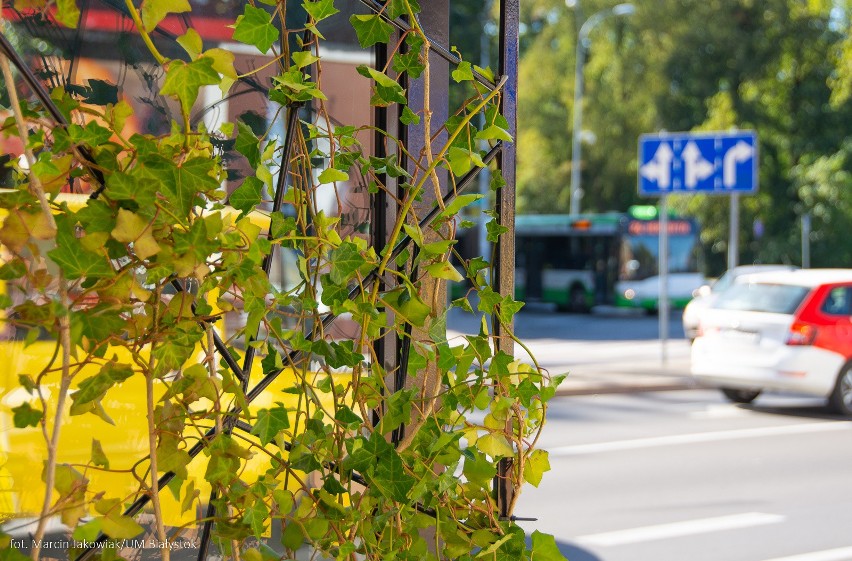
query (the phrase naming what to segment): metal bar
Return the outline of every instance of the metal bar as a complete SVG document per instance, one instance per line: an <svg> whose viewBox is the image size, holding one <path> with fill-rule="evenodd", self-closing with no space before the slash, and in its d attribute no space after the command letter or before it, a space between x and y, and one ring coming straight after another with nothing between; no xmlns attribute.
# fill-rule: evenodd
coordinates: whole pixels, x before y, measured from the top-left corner
<svg viewBox="0 0 852 561"><path fill-rule="evenodd" d="M389 23L404 33L411 31L412 28L410 24L398 19L392 19L387 16L384 9L384 5L373 0L359 0L366 6ZM430 46L430 50L438 55L449 63L457 65L461 63L462 59L443 46L438 42L434 41L426 34L426 38ZM474 79L479 83L493 91L497 86L496 82L482 75L474 69L472 69Z"/></svg>
<svg viewBox="0 0 852 561"><path fill-rule="evenodd" d="M208 521L203 524L202 534L198 549L197 561L203 561L207 558L212 532L212 519L215 515L215 510L214 502L217 496L216 489L211 490L210 497L205 515L206 520Z"/></svg>
<svg viewBox="0 0 852 561"><path fill-rule="evenodd" d="M503 147L497 162L506 184L498 191L495 210L501 226L509 228L509 232L499 237L496 243L496 254L493 266L492 287L501 296L514 296L515 240L515 205L516 143L507 143ZM500 108L509 125L509 133L515 138L517 131L517 109L519 38L519 24L520 0L500 0L499 74L506 78L505 88L500 101ZM515 489L510 485L512 465L511 460L504 458L498 464L498 472L494 481L494 491L500 518L508 518L511 514L510 510L514 500ZM512 356L514 343L511 337L504 336L503 327L496 316L492 316L492 331L496 338L498 349Z"/></svg>
<svg viewBox="0 0 852 561"><path fill-rule="evenodd" d="M287 125L284 150L281 160L278 179L272 205L271 213L275 213L280 211L286 189L289 166L295 135L295 129L298 124L298 114L301 104L295 104L288 107ZM256 352L256 347L247 344L243 362L243 371L245 375L243 382L243 390L246 390ZM264 275L268 277L277 245L273 245L261 264ZM267 236L268 240L273 238L271 224ZM257 338L258 332L254 333L252 340Z"/></svg>
<svg viewBox="0 0 852 561"><path fill-rule="evenodd" d="M67 127L68 123L64 116L53 101L41 82L33 73L29 67L9 42L3 33L0 33L0 49L21 74L24 80L57 124L63 127ZM102 172L97 168L93 157L86 147L76 147L78 152L83 162L82 162L99 186L92 194L92 198L96 198L105 187L105 180Z"/></svg>

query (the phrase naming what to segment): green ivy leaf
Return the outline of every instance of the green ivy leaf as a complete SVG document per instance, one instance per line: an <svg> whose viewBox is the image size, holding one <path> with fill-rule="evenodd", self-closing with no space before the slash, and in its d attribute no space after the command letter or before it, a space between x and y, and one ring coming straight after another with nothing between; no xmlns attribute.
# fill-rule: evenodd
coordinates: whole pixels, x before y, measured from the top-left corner
<svg viewBox="0 0 852 561"><path fill-rule="evenodd" d="M184 35L177 38L176 41L189 55L191 60L198 58L203 50L203 41L199 33L194 28L189 28Z"/></svg>
<svg viewBox="0 0 852 561"><path fill-rule="evenodd" d="M536 487L540 484L544 473L550 470L550 466L548 452L544 450L539 449L533 451L526 462L524 470L524 479L532 485Z"/></svg>
<svg viewBox="0 0 852 561"><path fill-rule="evenodd" d="M508 232L509 232L509 228L501 225L495 220L491 220L486 223L487 235L487 239L489 242L496 243L498 240L499 236Z"/></svg>
<svg viewBox="0 0 852 561"><path fill-rule="evenodd" d="M393 32L393 26L383 20L382 16L376 15L354 15L350 17L350 22L355 30L361 47L366 48L379 43L388 43Z"/></svg>
<svg viewBox="0 0 852 561"><path fill-rule="evenodd" d="M287 409L282 405L269 409L262 409L258 411L256 420L251 432L251 434L258 436L262 444L265 445L274 440L277 434L290 426Z"/></svg>
<svg viewBox="0 0 852 561"><path fill-rule="evenodd" d="M325 169L318 177L320 184L329 184L340 181L346 181L349 179L349 175L345 172L330 167Z"/></svg>
<svg viewBox="0 0 852 561"><path fill-rule="evenodd" d="M357 245L351 242L345 241L338 247L331 251L329 255L329 260L332 266L330 274L333 282L340 285L345 284L355 272L359 270L367 261L361 253Z"/></svg>
<svg viewBox="0 0 852 561"><path fill-rule="evenodd" d="M251 167L256 168L260 163L261 156L260 149L260 141L253 131L250 126L239 120L237 124L238 132L234 146L237 151L246 157Z"/></svg>
<svg viewBox="0 0 852 561"><path fill-rule="evenodd" d="M80 239L76 237L74 226L71 222L72 218L67 215L58 215L56 219L58 225L57 238L57 247L48 252L48 256L59 266L67 279L72 280L83 278L108 278L114 276L115 272L105 255L96 254L85 249Z"/></svg>
<svg viewBox="0 0 852 561"><path fill-rule="evenodd" d="M108 536L119 540L132 538L142 533L144 530L132 517L115 515L113 516L106 516L100 519L102 531Z"/></svg>
<svg viewBox="0 0 852 561"><path fill-rule="evenodd" d="M554 537L535 530L532 534L531 538L532 546L532 551L531 558L535 561L569 561L559 550Z"/></svg>
<svg viewBox="0 0 852 561"><path fill-rule="evenodd" d="M257 205L261 203L264 187L263 181L252 175L247 177L239 187L233 191L229 198L228 202L231 206L245 214L253 210Z"/></svg>
<svg viewBox="0 0 852 561"><path fill-rule="evenodd" d="M503 457L510 457L514 455L512 447L504 435L494 433L490 433L480 437L477 441L477 448L483 452L494 458Z"/></svg>
<svg viewBox="0 0 852 561"><path fill-rule="evenodd" d="M458 66L452 73L453 79L458 83L465 81L470 81L474 79L471 63L466 61L462 61Z"/></svg>
<svg viewBox="0 0 852 561"><path fill-rule="evenodd" d="M434 278L455 281L462 281L464 278L453 265L445 261L441 261L427 266L427 273Z"/></svg>
<svg viewBox="0 0 852 561"><path fill-rule="evenodd" d="M315 22L318 22L340 12L334 6L334 0L319 0L315 1L307 0L302 4L307 13L312 17Z"/></svg>
<svg viewBox="0 0 852 561"><path fill-rule="evenodd" d="M18 406L13 408L12 410L14 414L13 419L14 426L17 428L36 427L43 417L43 411L33 408L30 404L25 402Z"/></svg>
<svg viewBox="0 0 852 561"><path fill-rule="evenodd" d="M184 115L189 113L198 96L199 89L205 85L215 85L220 83L220 76L213 67L214 61L207 57L203 57L188 63L178 60L171 60L160 93L164 95L171 95L178 99Z"/></svg>
<svg viewBox="0 0 852 561"><path fill-rule="evenodd" d="M265 521L269 519L269 509L262 500L255 500L245 509L242 522L250 526L255 536L262 536L266 527Z"/></svg>
<svg viewBox="0 0 852 561"><path fill-rule="evenodd" d="M239 16L236 21L233 35L233 39L242 43L255 46L262 53L266 53L278 39L280 35L279 29L272 25L271 15L265 10L246 4L243 15Z"/></svg>
<svg viewBox="0 0 852 561"><path fill-rule="evenodd" d="M470 150L456 146L454 146L449 149L447 157L450 169L457 178L465 174L475 166L480 167L485 167L485 164L481 157L476 151Z"/></svg>
<svg viewBox="0 0 852 561"><path fill-rule="evenodd" d="M479 140L500 140L510 142L512 141L512 136L504 129L496 125L491 125L477 133L475 138Z"/></svg>
<svg viewBox="0 0 852 561"><path fill-rule="evenodd" d="M142 4L141 13L142 20L145 31L152 32L169 13L180 13L192 11L188 0L144 0Z"/></svg>
<svg viewBox="0 0 852 561"><path fill-rule="evenodd" d="M310 65L321 59L308 51L294 51L291 56L296 67L300 69Z"/></svg>
<svg viewBox="0 0 852 561"><path fill-rule="evenodd" d="M398 453L393 452L380 459L376 467L371 481L379 490L385 496L399 502L403 502L407 500L407 494L414 485L415 481L413 477L405 473L402 460Z"/></svg>
<svg viewBox="0 0 852 561"><path fill-rule="evenodd" d="M481 194L464 194L458 196L450 202L440 214L439 218L449 218L458 214L461 209L485 197Z"/></svg>

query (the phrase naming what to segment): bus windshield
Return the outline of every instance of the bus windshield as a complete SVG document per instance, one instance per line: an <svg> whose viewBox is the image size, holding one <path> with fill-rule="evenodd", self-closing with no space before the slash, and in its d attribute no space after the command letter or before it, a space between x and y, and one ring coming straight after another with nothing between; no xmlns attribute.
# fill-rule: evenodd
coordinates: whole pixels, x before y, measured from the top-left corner
<svg viewBox="0 0 852 561"><path fill-rule="evenodd" d="M620 273L621 280L640 280L659 274L659 223L631 221L626 234L622 240L621 257L622 269ZM669 265L668 269L670 273L698 272L700 248L697 230L688 220L670 220L669 225Z"/></svg>

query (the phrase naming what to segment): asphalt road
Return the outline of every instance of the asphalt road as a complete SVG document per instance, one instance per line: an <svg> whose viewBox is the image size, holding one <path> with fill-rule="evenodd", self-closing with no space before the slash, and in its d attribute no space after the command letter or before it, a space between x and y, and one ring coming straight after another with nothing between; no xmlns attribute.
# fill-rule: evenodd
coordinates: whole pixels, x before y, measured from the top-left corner
<svg viewBox="0 0 852 561"><path fill-rule="evenodd" d="M528 533L537 530L554 534L562 551L572 561L852 561L852 485L848 485L852 456L852 423L824 413L820 400L762 396L750 407L726 404L715 390L556 397L552 402L541 447L549 450L551 468L538 488L526 487L515 513L518 517L536 517L539 521L523 524Z"/></svg>

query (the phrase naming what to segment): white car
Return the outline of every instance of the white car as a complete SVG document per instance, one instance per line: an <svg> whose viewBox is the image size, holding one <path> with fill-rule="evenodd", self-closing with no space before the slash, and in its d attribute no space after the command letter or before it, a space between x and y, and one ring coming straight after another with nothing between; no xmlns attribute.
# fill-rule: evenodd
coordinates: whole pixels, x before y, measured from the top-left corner
<svg viewBox="0 0 852 561"><path fill-rule="evenodd" d="M691 371L698 382L720 388L727 398L735 402L749 403L765 390L786 392L825 397L834 410L845 415L852 415L852 269L816 269L771 272L748 275L717 296L712 306L702 315L698 336L692 346Z"/></svg>
<svg viewBox="0 0 852 561"><path fill-rule="evenodd" d="M684 334L687 339L692 341L696 338L700 319L705 310L710 307L718 294L726 289L744 275L780 270L793 270L798 267L789 265L767 264L759 265L744 265L735 267L725 272L720 278L710 285L703 285L694 292L693 297L684 309L682 318Z"/></svg>
<svg viewBox="0 0 852 561"><path fill-rule="evenodd" d="M620 281L616 283L617 302L622 306L646 309L649 313L658 311L660 292L660 276L653 276L640 280ZM674 308L682 308L691 298L695 290L707 282L706 278L700 273L670 273L667 278L667 294L670 305Z"/></svg>

